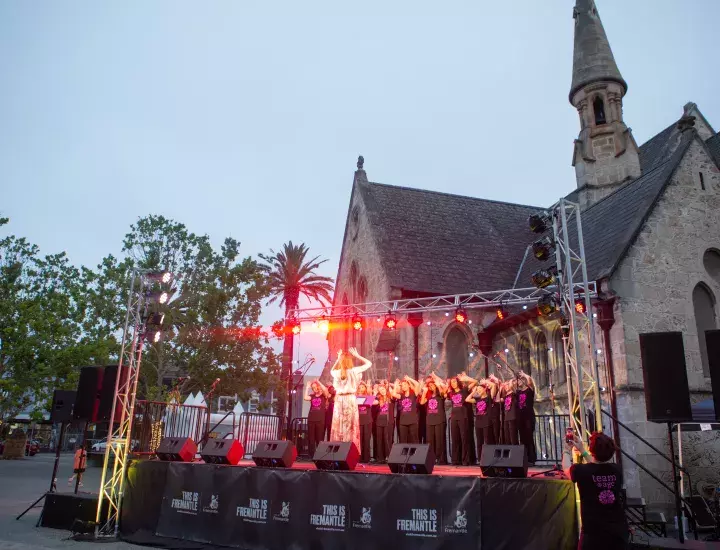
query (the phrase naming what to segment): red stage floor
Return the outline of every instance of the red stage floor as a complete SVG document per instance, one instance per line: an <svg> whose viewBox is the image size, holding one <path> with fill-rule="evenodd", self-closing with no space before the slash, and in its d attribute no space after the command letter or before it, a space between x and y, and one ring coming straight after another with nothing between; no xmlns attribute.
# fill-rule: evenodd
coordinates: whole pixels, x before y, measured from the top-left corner
<svg viewBox="0 0 720 550"><path fill-rule="evenodd" d="M436 465L433 470L433 475L470 477L474 476L483 477L479 466L460 466ZM388 464L358 464L354 472L359 472L379 474L391 474ZM298 469L302 470L315 469L314 463L306 460L302 460L294 463L291 469ZM550 469L551 465L546 467L532 467L528 469L528 477L532 477L534 474L544 472ZM252 460L242 460L237 466L256 466ZM544 478L541 474L538 478Z"/></svg>

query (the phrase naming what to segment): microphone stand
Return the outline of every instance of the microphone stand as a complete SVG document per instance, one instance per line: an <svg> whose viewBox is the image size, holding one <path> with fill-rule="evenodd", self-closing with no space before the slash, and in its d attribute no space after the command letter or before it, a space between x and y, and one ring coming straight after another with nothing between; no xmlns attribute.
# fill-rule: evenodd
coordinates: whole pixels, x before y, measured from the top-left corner
<svg viewBox="0 0 720 550"><path fill-rule="evenodd" d="M212 397L216 388L220 381L220 378L217 378L212 384L207 396L207 405L208 407L207 412L207 416L206 433L202 439L204 442L211 432L210 427L211 418L212 402Z"/></svg>

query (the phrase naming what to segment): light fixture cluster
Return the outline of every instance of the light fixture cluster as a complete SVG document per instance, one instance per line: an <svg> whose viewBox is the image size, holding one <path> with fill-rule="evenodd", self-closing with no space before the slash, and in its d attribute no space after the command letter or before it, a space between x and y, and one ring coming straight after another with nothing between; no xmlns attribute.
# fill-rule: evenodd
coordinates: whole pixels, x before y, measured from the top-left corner
<svg viewBox="0 0 720 550"><path fill-rule="evenodd" d="M143 274L145 284L149 287L155 287L148 290L145 294L146 302L148 306L144 318L144 339L153 343L159 343L162 339L165 314L162 310L169 302L176 290L172 287L173 275L168 272L149 272Z"/></svg>

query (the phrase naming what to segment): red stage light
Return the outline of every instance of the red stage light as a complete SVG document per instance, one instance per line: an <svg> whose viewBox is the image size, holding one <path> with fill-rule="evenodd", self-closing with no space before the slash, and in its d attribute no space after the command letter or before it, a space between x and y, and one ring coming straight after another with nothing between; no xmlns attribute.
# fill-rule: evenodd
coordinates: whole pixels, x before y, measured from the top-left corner
<svg viewBox="0 0 720 550"><path fill-rule="evenodd" d="M575 305L575 309L577 313L581 314L585 314L586 312L585 308L585 304L583 300L576 300Z"/></svg>
<svg viewBox="0 0 720 550"><path fill-rule="evenodd" d="M467 322L468 318L467 314L463 309L459 308L458 308L455 313L455 318L456 322L463 324Z"/></svg>
<svg viewBox="0 0 720 550"><path fill-rule="evenodd" d="M363 319L359 316L357 315L353 317L352 322L352 326L354 330L359 331L363 330Z"/></svg>
<svg viewBox="0 0 720 550"><path fill-rule="evenodd" d="M385 328L392 330L396 329L397 325L397 320L395 316L391 314L388 314L385 319Z"/></svg>
<svg viewBox="0 0 720 550"><path fill-rule="evenodd" d="M319 320L318 320L317 324L319 331L323 334L328 334L330 330L330 324L328 320L324 317L323 317Z"/></svg>
<svg viewBox="0 0 720 550"><path fill-rule="evenodd" d="M293 334L296 335L300 334L301 330L301 328L300 324L293 324L291 328Z"/></svg>
<svg viewBox="0 0 720 550"><path fill-rule="evenodd" d="M497 319L502 321L502 320L506 319L508 315L506 310L501 307L496 310Z"/></svg>

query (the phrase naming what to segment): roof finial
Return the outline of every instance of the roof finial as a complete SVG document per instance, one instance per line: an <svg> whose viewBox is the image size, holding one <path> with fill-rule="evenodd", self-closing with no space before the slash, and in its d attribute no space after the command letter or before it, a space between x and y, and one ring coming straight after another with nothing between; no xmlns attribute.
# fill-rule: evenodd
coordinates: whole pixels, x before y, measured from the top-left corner
<svg viewBox="0 0 720 550"><path fill-rule="evenodd" d="M357 169L359 170L363 170L364 162L364 158L361 154L359 157L358 155L357 165Z"/></svg>

